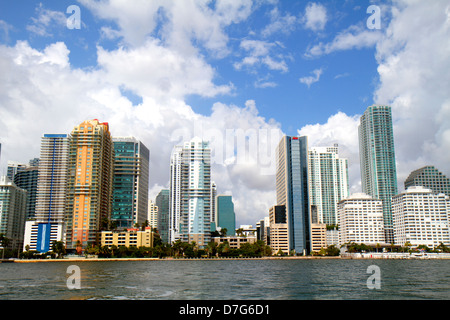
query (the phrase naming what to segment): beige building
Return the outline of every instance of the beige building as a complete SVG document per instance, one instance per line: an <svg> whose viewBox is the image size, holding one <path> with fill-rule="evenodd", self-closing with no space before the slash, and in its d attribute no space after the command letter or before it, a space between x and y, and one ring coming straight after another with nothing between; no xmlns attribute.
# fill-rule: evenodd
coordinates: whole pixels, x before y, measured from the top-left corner
<svg viewBox="0 0 450 320"><path fill-rule="evenodd" d="M311 246L312 251L318 252L319 251L323 248L327 248L327 233L326 224L322 223L314 223L312 224L311 225Z"/></svg>
<svg viewBox="0 0 450 320"><path fill-rule="evenodd" d="M148 209L148 217L147 215L148 225L151 226L152 228L156 228L159 226L157 225L158 219L158 206L150 200L149 202Z"/></svg>
<svg viewBox="0 0 450 320"><path fill-rule="evenodd" d="M230 248L234 249L238 249L240 248L242 244L247 243L254 244L257 240L256 236L238 237L240 236L228 236L226 237L215 237L214 236L213 241L219 244L226 242L228 242L230 246Z"/></svg>
<svg viewBox="0 0 450 320"><path fill-rule="evenodd" d="M150 227L146 227L144 232L136 228L129 229L125 231L102 231L101 236L101 245L110 247L114 245L118 247L120 246L131 247L153 247L154 239L154 233L152 232Z"/></svg>
<svg viewBox="0 0 450 320"><path fill-rule="evenodd" d="M284 205L279 206L275 206L271 207L269 211L270 233L270 246L275 254L280 250L285 254L289 254L289 242L288 225L286 215L286 210Z"/></svg>

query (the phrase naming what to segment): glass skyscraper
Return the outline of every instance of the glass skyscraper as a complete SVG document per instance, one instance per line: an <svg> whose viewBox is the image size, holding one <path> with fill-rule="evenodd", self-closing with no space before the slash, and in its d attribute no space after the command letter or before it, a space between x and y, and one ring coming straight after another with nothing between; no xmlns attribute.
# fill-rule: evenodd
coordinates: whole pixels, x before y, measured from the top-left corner
<svg viewBox="0 0 450 320"><path fill-rule="evenodd" d="M308 188L308 144L307 137L293 137L285 136L279 143L276 153L277 157L276 168L276 183L277 205L284 205L286 208L286 220L288 225L289 251L295 251L295 254L310 253L310 220Z"/></svg>
<svg viewBox="0 0 450 320"><path fill-rule="evenodd" d="M211 226L211 194L212 190L211 173L211 151L208 143L199 138L195 138L188 142L185 142L183 146L178 146L174 148L171 159L170 200L169 235L169 241L172 242L179 239L184 242L195 242L200 247L205 247L210 240Z"/></svg>
<svg viewBox="0 0 450 320"><path fill-rule="evenodd" d="M141 142L132 137L113 137L114 151L114 171L111 221L119 229L133 228L135 224L142 225L147 218L148 210L149 163L150 153L147 147Z"/></svg>
<svg viewBox="0 0 450 320"><path fill-rule="evenodd" d="M216 227L220 227L222 229L226 228L227 230L226 235L230 236L235 235L235 231L236 227L235 217L234 204L232 200L232 196L226 195L218 195L216 198L216 204L215 202L216 210L216 217L215 219Z"/></svg>
<svg viewBox="0 0 450 320"><path fill-rule="evenodd" d="M391 198L398 193L394 141L391 107L382 105L373 105L368 107L360 119L359 132L359 141L360 161L362 192L372 196L383 201L383 214L386 239L386 243L393 243L393 225L391 203Z"/></svg>
<svg viewBox="0 0 450 320"><path fill-rule="evenodd" d="M157 228L163 243L169 243L169 199L170 193L169 189L162 189L158 194L155 199L155 204L158 208L158 217Z"/></svg>
<svg viewBox="0 0 450 320"><path fill-rule="evenodd" d="M412 186L421 186L430 189L436 193L443 193L450 197L450 178L446 177L443 173L433 166L426 166L421 168L410 173L410 174L404 183L405 189L406 189Z"/></svg>

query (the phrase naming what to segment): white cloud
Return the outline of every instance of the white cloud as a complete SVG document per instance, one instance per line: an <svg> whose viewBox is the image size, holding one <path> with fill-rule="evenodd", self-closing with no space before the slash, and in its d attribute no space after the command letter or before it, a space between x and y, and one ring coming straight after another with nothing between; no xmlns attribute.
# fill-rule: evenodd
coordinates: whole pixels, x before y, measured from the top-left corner
<svg viewBox="0 0 450 320"><path fill-rule="evenodd" d="M382 36L381 31L375 30L370 30L361 26L357 25L353 25L338 34L330 43L323 43L321 42L309 48L305 54L305 56L310 57L314 57L329 54L336 51L341 51L355 49L360 49L374 47L381 40Z"/></svg>
<svg viewBox="0 0 450 320"><path fill-rule="evenodd" d="M41 2L36 9L38 16L37 18L31 17L32 23L27 25L27 30L31 32L40 36L45 36L47 37L52 36L50 29L52 29L56 26L66 26L67 18L63 12L50 10L43 7Z"/></svg>
<svg viewBox="0 0 450 320"><path fill-rule="evenodd" d="M287 34L295 29L295 28L298 23L298 18L288 13L286 15L282 16L279 12L278 8L276 7L271 10L270 15L270 23L263 29L261 33L263 37L267 37L275 33L281 32Z"/></svg>
<svg viewBox="0 0 450 320"><path fill-rule="evenodd" d="M308 88L314 83L318 82L322 73L323 73L323 69L321 68L320 68L312 71L313 76L310 76L302 77L298 80L302 83L307 85L308 87Z"/></svg>
<svg viewBox="0 0 450 320"><path fill-rule="evenodd" d="M309 29L313 31L320 31L324 29L328 19L327 14L326 8L321 4L317 3L308 3L305 9L305 13L303 19L304 24L305 28Z"/></svg>
<svg viewBox="0 0 450 320"><path fill-rule="evenodd" d="M250 55L245 57L239 62L234 63L235 69L240 70L245 67L252 69L258 67L262 65L266 67L270 70L273 70L283 72L287 72L288 68L287 64L283 56L277 54L277 61L273 56L273 50L282 46L277 42L270 42L262 40L251 40L245 39L241 41L240 46L245 51Z"/></svg>
<svg viewBox="0 0 450 320"><path fill-rule="evenodd" d="M307 125L298 130L298 134L302 136L304 135L308 136L309 147L316 147L333 146L338 143L339 149L339 157L348 159L349 169L349 184L351 193L359 192L361 191L360 180L359 147L358 136L359 115L350 116L342 112L339 112L329 117L327 122L323 124L315 124Z"/></svg>

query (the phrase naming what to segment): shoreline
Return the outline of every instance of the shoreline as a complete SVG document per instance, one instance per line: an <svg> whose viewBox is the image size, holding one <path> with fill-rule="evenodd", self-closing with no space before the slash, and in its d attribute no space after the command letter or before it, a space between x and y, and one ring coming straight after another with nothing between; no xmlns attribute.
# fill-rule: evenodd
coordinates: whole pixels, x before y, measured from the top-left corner
<svg viewBox="0 0 450 320"><path fill-rule="evenodd" d="M417 256L409 255L395 256L383 254L368 254L364 255L334 256L293 256L275 257L277 256L269 257L253 257L255 258L247 257L225 258L176 258L172 257L158 258L86 258L83 257L79 258L45 259L17 259L0 261L0 263L28 263L51 262L104 262L137 261L225 261L248 260L262 261L273 260L369 260L373 259L382 260L450 260L450 255L436 256Z"/></svg>

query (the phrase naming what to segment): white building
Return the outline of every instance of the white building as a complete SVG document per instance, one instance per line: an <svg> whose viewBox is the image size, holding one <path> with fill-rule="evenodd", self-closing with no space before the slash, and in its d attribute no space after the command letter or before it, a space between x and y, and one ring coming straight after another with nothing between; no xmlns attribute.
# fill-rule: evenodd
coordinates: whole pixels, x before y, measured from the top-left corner
<svg viewBox="0 0 450 320"><path fill-rule="evenodd" d="M149 226L150 226L153 228L157 228L158 216L158 206L151 200L150 199L148 206L148 214L147 218Z"/></svg>
<svg viewBox="0 0 450 320"><path fill-rule="evenodd" d="M414 186L409 188L404 192L392 198L393 221L394 229L395 244L403 246L408 242L413 246L424 245L433 248L442 243L448 246L450 243L449 226L450 206L450 201L448 196L442 193L434 193L429 189L419 186Z"/></svg>
<svg viewBox="0 0 450 320"><path fill-rule="evenodd" d="M29 246L30 250L35 250L41 252L46 252L50 250L53 241L65 241L64 222L66 212L67 186L69 175L68 161L69 151L70 135L64 134L45 134L41 139L40 158L37 188L36 211L35 220L26 221L23 249Z"/></svg>
<svg viewBox="0 0 450 320"><path fill-rule="evenodd" d="M384 226L383 219L383 208L381 200L375 199L368 195L363 193L356 193L347 198L340 201L338 205L339 242L341 244L349 243L351 242L369 245L385 244Z"/></svg>
<svg viewBox="0 0 450 320"><path fill-rule="evenodd" d="M308 164L309 168L309 191L312 219L312 223L323 223L329 225L337 225L337 205L339 201L349 196L348 169L348 164L347 159L340 158L338 152L338 145L331 147L314 147L309 150Z"/></svg>
<svg viewBox="0 0 450 320"><path fill-rule="evenodd" d="M172 154L171 161L171 170L169 210L170 219L169 224L169 243L179 239L185 242L195 242L200 247L205 247L210 240L212 205L211 191L213 191L211 179L211 150L208 143L199 138L195 138L190 141L184 143L183 147L176 146Z"/></svg>

